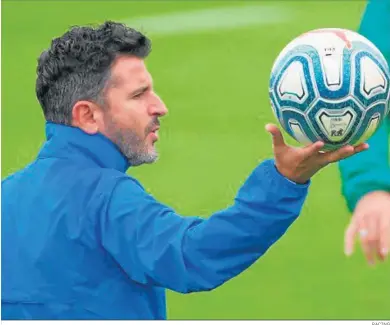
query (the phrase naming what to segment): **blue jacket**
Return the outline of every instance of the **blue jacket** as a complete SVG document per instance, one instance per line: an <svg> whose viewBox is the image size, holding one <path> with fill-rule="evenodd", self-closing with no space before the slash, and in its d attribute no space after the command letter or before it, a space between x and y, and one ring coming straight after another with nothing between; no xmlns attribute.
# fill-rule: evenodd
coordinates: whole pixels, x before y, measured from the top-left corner
<svg viewBox="0 0 390 325"><path fill-rule="evenodd" d="M20 171L2 181L2 319L166 319L165 288L183 293L211 290L221 285L249 267L280 238L299 215L310 184L298 185L286 179L276 171L273 160L266 160L254 170L239 190L233 204L205 219L198 217L182 217L147 193L138 181L125 173L128 167L127 161L114 144L102 135L87 135L81 129L47 123L47 140L35 161Z"/></svg>
<svg viewBox="0 0 390 325"><path fill-rule="evenodd" d="M370 146L370 149L344 160L340 161L339 166L342 179L342 190L347 202L348 208L353 211L358 201L367 193L378 190L390 191L390 175L389 152L390 117L387 117L374 135L367 141ZM368 2L359 30L359 33L366 37L377 46L384 55L390 67L390 0L372 0Z"/></svg>

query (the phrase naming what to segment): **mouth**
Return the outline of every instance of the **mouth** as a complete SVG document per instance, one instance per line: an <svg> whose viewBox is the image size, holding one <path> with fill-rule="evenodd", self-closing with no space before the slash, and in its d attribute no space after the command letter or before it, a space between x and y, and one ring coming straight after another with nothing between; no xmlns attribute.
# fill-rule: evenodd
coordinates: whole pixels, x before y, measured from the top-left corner
<svg viewBox="0 0 390 325"><path fill-rule="evenodd" d="M146 131L146 135L147 137L151 137L153 141L154 142L158 140L158 131L160 128L160 121L159 121L156 119L147 127Z"/></svg>
<svg viewBox="0 0 390 325"><path fill-rule="evenodd" d="M156 133L160 128L159 126L154 126L156 127L152 128L150 132L152 133Z"/></svg>
<svg viewBox="0 0 390 325"><path fill-rule="evenodd" d="M149 133L150 136L152 137L153 141L154 142L158 140L158 131L160 128L161 127L157 126L153 128L152 128Z"/></svg>

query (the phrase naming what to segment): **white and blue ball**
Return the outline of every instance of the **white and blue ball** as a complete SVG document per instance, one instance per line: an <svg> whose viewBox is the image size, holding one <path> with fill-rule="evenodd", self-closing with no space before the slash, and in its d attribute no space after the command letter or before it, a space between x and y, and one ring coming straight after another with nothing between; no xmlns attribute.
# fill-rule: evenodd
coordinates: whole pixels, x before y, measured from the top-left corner
<svg viewBox="0 0 390 325"><path fill-rule="evenodd" d="M309 144L320 140L325 143L324 150L334 150L347 144L356 145L364 142L374 134L390 110L390 93L389 88L390 78L389 67L383 55L374 44L356 32L343 29L317 29L304 34L294 39L284 48L275 61L271 73L269 93L275 115L282 126L292 137L302 144Z"/></svg>

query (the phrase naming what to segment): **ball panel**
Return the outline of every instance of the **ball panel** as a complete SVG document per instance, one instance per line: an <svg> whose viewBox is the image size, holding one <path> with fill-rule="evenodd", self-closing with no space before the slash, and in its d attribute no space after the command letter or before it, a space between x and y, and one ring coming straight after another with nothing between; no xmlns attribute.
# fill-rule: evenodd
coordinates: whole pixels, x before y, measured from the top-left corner
<svg viewBox="0 0 390 325"><path fill-rule="evenodd" d="M330 62L330 60L334 60L336 64L335 63L331 66L324 67L324 60L316 53L310 53L311 58L314 69L314 75L319 94L320 97L326 100L330 100L339 99L345 97L349 95L351 81L351 51L345 49L343 53L339 55L331 53L330 54L326 62ZM326 78L328 73L332 73L332 75L337 75L340 80L340 85L327 85ZM336 67L337 61L341 61L341 67ZM334 71L330 71L333 67Z"/></svg>
<svg viewBox="0 0 390 325"><path fill-rule="evenodd" d="M343 62L341 55L336 55L329 53L330 54L321 58L321 62L324 73L326 87L332 90L337 90L342 86Z"/></svg>
<svg viewBox="0 0 390 325"><path fill-rule="evenodd" d="M371 58L365 56L361 58L360 76L361 75L360 91L363 96L369 99L378 94L379 93L385 94L386 92L387 83L384 74Z"/></svg>
<svg viewBox="0 0 390 325"><path fill-rule="evenodd" d="M294 108L286 108L282 111L283 127L287 133L293 137L297 141L305 144L312 143L317 141L318 137L315 133L311 128L306 118L306 114L302 113Z"/></svg>
<svg viewBox="0 0 390 325"><path fill-rule="evenodd" d="M282 75L280 81L278 85L278 93L282 100L292 100L297 102L301 104L307 100L308 94L306 83L304 78L304 74L303 67L302 63L298 61L294 61L288 66Z"/></svg>
<svg viewBox="0 0 390 325"><path fill-rule="evenodd" d="M364 44L360 44L364 49L356 54L354 62L354 69L356 74L353 91L354 96L359 100L363 107L368 107L378 101L383 101L388 100L390 79L389 73L386 68L382 64L379 59L367 51Z"/></svg>
<svg viewBox="0 0 390 325"><path fill-rule="evenodd" d="M356 130L356 128L363 114L362 109L350 98L340 102L327 102L323 100L319 100L310 110L308 113L308 119L310 120L315 131L318 135L318 138L335 147L339 147L349 142Z"/></svg>
<svg viewBox="0 0 390 325"><path fill-rule="evenodd" d="M360 138L361 139L353 140L352 139L351 144L354 145L360 144L366 142L375 132L377 130L381 120L381 118L380 114L376 114L376 115L371 116L369 120L368 125L364 132Z"/></svg>
<svg viewBox="0 0 390 325"><path fill-rule="evenodd" d="M321 109L316 116L317 123L329 140L334 143L339 143L343 141L350 133L351 128L356 120L356 115L353 110L349 109L342 113L329 112L325 109Z"/></svg>
<svg viewBox="0 0 390 325"><path fill-rule="evenodd" d="M312 142L307 136L304 131L299 122L293 119L290 119L288 123L290 129L292 133L294 138L299 142L305 145L311 144Z"/></svg>
<svg viewBox="0 0 390 325"><path fill-rule="evenodd" d="M290 51L284 59L279 61L277 65L274 67L270 82L270 91L275 97L275 101L278 103L279 107L294 107L304 112L316 98L316 94L314 88L313 73L310 71L309 56L297 55L296 51ZM289 72L293 73L291 77L287 77Z"/></svg>
<svg viewBox="0 0 390 325"><path fill-rule="evenodd" d="M386 110L386 103L377 103L368 108L361 119L359 125L356 126L356 132L350 140L349 144L355 145L367 140L369 136L372 136L380 125L382 124L385 116ZM380 120L376 121L377 117Z"/></svg>

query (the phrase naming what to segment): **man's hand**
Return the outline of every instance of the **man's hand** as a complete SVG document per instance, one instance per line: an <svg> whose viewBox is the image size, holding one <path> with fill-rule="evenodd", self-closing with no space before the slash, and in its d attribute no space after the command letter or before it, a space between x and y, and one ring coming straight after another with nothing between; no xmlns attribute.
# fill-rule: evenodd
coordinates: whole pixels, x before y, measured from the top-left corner
<svg viewBox="0 0 390 325"><path fill-rule="evenodd" d="M289 146L285 143L281 132L277 126L272 124L267 124L266 129L272 136L274 154L276 167L281 174L292 181L299 183L305 183L317 172L322 168L329 164L351 156L368 148L368 144L362 144L355 147L351 146L346 146L337 150L329 152L321 152L321 149L324 145L324 143L319 141L302 148L298 148Z"/></svg>
<svg viewBox="0 0 390 325"><path fill-rule="evenodd" d="M373 265L375 262L375 254L380 261L384 261L388 253L390 244L390 193L382 191L375 191L364 196L358 203L353 214L351 221L345 233L345 252L348 256L352 254L357 234L360 238L362 249L369 264Z"/></svg>

